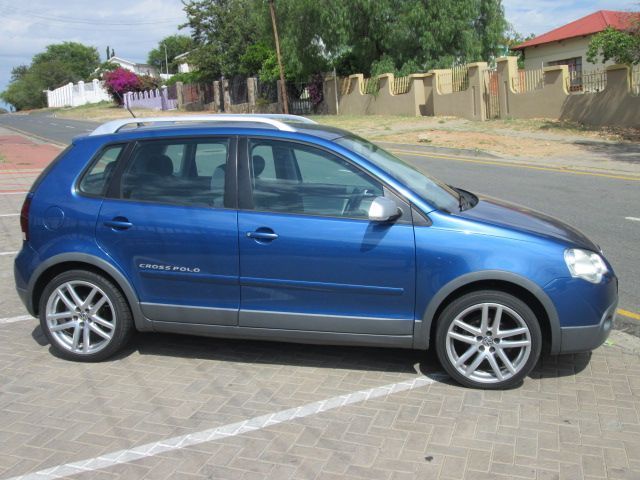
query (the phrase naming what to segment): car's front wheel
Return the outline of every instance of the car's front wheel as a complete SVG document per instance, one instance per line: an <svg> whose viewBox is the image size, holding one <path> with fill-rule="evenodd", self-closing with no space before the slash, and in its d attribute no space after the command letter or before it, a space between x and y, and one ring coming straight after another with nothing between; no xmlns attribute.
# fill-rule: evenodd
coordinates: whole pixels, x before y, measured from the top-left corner
<svg viewBox="0 0 640 480"><path fill-rule="evenodd" d="M516 297L501 291L479 291L464 295L455 300L444 309L438 320L436 335L436 351L441 364L454 379L463 385L474 388L493 389L509 388L519 383L534 367L540 355L542 338L540 327L536 316L528 305Z"/></svg>
<svg viewBox="0 0 640 480"><path fill-rule="evenodd" d="M100 361L110 356L125 345L133 328L131 311L127 302L121 291L110 281L104 277L93 272L81 270L73 270L58 275L46 286L40 300L40 324L52 347L60 356L71 360L88 361Z"/></svg>

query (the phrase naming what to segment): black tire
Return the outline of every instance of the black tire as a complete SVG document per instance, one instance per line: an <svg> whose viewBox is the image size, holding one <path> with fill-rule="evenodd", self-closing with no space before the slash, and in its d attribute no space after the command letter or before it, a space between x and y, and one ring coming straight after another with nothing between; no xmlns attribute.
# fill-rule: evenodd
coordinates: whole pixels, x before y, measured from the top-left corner
<svg viewBox="0 0 640 480"><path fill-rule="evenodd" d="M46 286L41 296L39 306L39 313L40 325L52 348L58 356L69 360L85 362L97 362L107 359L126 345L134 331L131 310L126 299L118 287L102 275L86 270L71 270L55 276ZM96 323L95 325L102 331L110 333L110 339L106 339L97 335L93 332L89 333L90 337L96 339L96 345L103 341L103 346L95 352L79 353L72 351L72 345L67 345L59 332L54 335L47 320L47 306L50 301L63 306L63 310L71 310L60 298L55 291L70 282L74 285L74 290L88 291L94 287L98 288L98 295L107 297L104 305L97 310L96 314L104 315L105 310L109 315L109 321L114 323L114 327L110 330ZM65 317L65 321L84 321L91 323L91 317L82 319L79 312L76 317ZM72 337L76 327L71 327L63 332L65 337ZM70 291L66 289L65 294L67 299L71 299ZM89 303L87 311L91 309ZM90 340L87 344L92 345Z"/></svg>
<svg viewBox="0 0 640 480"><path fill-rule="evenodd" d="M531 308L520 299L502 291L485 290L468 293L456 299L445 308L437 320L435 346L439 361L450 376L463 386L484 389L506 389L519 385L535 366L540 355L542 343L542 336L539 322ZM459 326L460 322L453 323L459 317L467 327L473 327L482 332L483 305L487 305L488 329L480 336ZM504 329L497 335L489 329L499 310ZM529 330L523 334L506 335L509 330L516 332L515 328ZM527 343L531 346L511 347L514 342ZM457 334L467 337L464 341L449 337ZM458 366L455 364L468 354L471 355ZM482 362L477 365L477 370L473 370L474 361ZM509 370L507 363L512 366L514 371ZM468 341L475 338L475 344ZM496 372L496 365L501 377ZM489 356L494 357L490 362ZM507 362L501 359L506 358Z"/></svg>

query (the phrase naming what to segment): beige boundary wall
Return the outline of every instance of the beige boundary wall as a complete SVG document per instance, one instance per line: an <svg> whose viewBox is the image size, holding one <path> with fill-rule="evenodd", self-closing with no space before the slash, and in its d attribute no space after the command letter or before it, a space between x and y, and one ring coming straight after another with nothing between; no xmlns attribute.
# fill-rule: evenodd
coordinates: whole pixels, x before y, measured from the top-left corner
<svg viewBox="0 0 640 480"><path fill-rule="evenodd" d="M640 96L631 95L631 70L625 65L613 65L606 68L607 83L603 91L596 93L568 93L569 75L567 66L544 67L542 87L518 94L513 88L513 79L519 75L516 57L502 57L497 60L497 91L489 92L487 88L489 71L486 63L481 62L468 65L468 87L463 91L443 94L442 81L448 70L433 70L424 74L410 75L410 87L408 93L393 95L391 87L395 78L390 73L378 76L379 90L376 95L363 93L364 76L358 73L338 82L338 89L344 80L349 86L337 94L339 113L345 115L381 114L415 116L454 116L475 120L486 120L488 95L498 95L499 118L546 118L576 121L584 124L640 127ZM336 114L335 78L329 76L325 81L324 95L326 113Z"/></svg>
<svg viewBox="0 0 640 480"><path fill-rule="evenodd" d="M363 93L364 78L362 74L350 75L348 79L338 80L338 89L343 82L347 82L346 94L342 95L338 91L340 115L360 115L364 114L381 115L405 115L416 116L423 115L420 108L425 102L424 80L432 74L411 74L409 80L410 85L407 93L395 95L392 91L392 87L394 80L394 75L390 73L378 76L378 93L374 95ZM331 77L325 80L324 89L324 98L326 99L327 113L336 115L335 94L335 79Z"/></svg>
<svg viewBox="0 0 640 480"><path fill-rule="evenodd" d="M517 61L516 57L504 57L497 60L498 84L501 118L559 118L565 101L569 94L567 90L568 66L544 67L543 88L522 93L516 93L512 88L512 79L518 75Z"/></svg>

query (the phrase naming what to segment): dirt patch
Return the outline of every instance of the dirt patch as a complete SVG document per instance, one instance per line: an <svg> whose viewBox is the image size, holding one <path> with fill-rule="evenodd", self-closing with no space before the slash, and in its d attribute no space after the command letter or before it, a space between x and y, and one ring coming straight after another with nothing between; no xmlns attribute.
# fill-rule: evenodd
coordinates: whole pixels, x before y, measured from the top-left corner
<svg viewBox="0 0 640 480"><path fill-rule="evenodd" d="M414 143L435 146L483 151L501 156L529 157L533 156L546 158L567 155L576 155L581 151L579 147L573 144L555 141L547 141L536 139L499 135L484 132L439 130L434 129L426 132L412 132L377 136L375 140L405 143Z"/></svg>

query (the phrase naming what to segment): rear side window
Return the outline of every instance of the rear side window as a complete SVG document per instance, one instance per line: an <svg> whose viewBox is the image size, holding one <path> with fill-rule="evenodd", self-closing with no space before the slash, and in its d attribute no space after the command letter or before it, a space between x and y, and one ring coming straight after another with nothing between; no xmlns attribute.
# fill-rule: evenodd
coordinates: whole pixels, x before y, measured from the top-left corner
<svg viewBox="0 0 640 480"><path fill-rule="evenodd" d="M107 148L100 153L98 159L84 176L81 181L79 187L82 192L87 194L99 196L104 194L107 185L113 174L117 160L125 146L123 145L114 145Z"/></svg>
<svg viewBox="0 0 640 480"><path fill-rule="evenodd" d="M133 151L121 178L119 198L130 200L178 205L223 208L224 204L226 169L230 143L230 138L217 138L198 140L173 140L140 142Z"/></svg>

